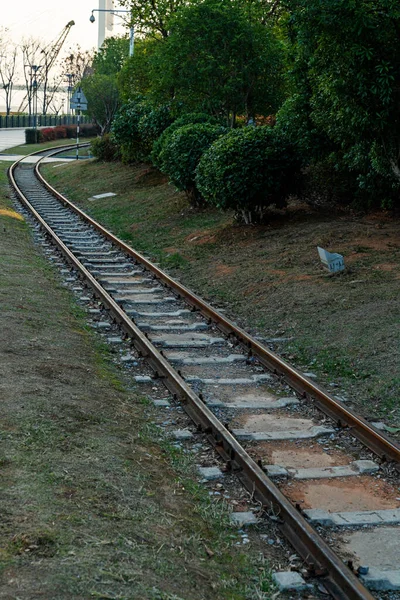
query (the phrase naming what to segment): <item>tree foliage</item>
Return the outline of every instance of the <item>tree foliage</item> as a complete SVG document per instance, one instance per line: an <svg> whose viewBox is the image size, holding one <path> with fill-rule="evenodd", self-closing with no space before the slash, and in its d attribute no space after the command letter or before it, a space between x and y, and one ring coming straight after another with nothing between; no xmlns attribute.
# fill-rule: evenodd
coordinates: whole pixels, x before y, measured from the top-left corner
<svg viewBox="0 0 400 600"><path fill-rule="evenodd" d="M168 21L178 10L188 4L187 0L121 0L120 4L130 10L131 19L131 23L134 27L137 33L145 34L155 36L160 36L164 38L168 37Z"/></svg>
<svg viewBox="0 0 400 600"><path fill-rule="evenodd" d="M152 38L145 38L135 41L135 51L133 56L126 61L117 76L118 83L123 100L127 102L138 94L143 95L150 95L152 86L151 59L156 47L160 41Z"/></svg>
<svg viewBox="0 0 400 600"><path fill-rule="evenodd" d="M129 39L125 36L123 37L112 37L106 38L101 47L95 54L93 60L92 67L95 73L102 75L112 76L120 72L125 63L128 59L129 53Z"/></svg>
<svg viewBox="0 0 400 600"><path fill-rule="evenodd" d="M327 137L337 157L337 161L353 173L358 182L360 194L375 196L377 188L381 187L381 203L391 203L398 194L400 187L400 114L398 109L400 102L400 6L397 0L360 0L356 3L351 0L289 0L290 16L288 24L294 50L293 71L296 85L309 107L309 118L312 126Z"/></svg>
<svg viewBox="0 0 400 600"><path fill-rule="evenodd" d="M190 123L194 112L205 114L204 123L212 115L225 125L236 127L253 121L273 124L277 115L275 128L245 128L215 141L199 161L197 180L205 198L221 207L235 207L248 220L261 215L267 205L275 202L282 203L290 176L297 174L301 164L306 183L304 193L342 202L355 202L364 207L375 205L389 207L399 205L400 177L400 7L398 0L233 0L187 0L123 0L123 5L131 10L132 22L139 35L133 57L126 59L127 46L110 40L96 56L95 67L98 74L109 74L116 68L118 86L125 103L114 124L114 139L121 147L124 160L130 161L151 158L157 166L163 168L163 152L170 147L175 165L168 168L175 183L187 191L179 170L189 156L190 136L203 148L202 127L188 128L178 145L177 130ZM180 166L176 159L178 146L185 157ZM193 141L192 149L194 162L197 155ZM188 179L193 168L187 163ZM169 147L173 136L177 146Z"/></svg>
<svg viewBox="0 0 400 600"><path fill-rule="evenodd" d="M93 120L100 128L101 135L109 132L114 118L119 106L119 93L114 76L93 74L83 79L81 83L83 90L88 101L88 108L87 113L91 116Z"/></svg>
<svg viewBox="0 0 400 600"><path fill-rule="evenodd" d="M214 0L205 0L200 3L189 5L181 9L170 22L170 34L167 40L157 46L152 62L153 78L153 89L156 97L169 98L181 103L189 111L201 110L214 114L222 114L234 124L237 113L250 117L259 112L266 114L276 111L282 96L282 47L268 28L250 22L240 8Z"/></svg>
<svg viewBox="0 0 400 600"><path fill-rule="evenodd" d="M73 87L79 83L84 77L92 73L92 64L94 55L93 51L82 50L80 46L76 45L77 46L69 48L68 52L61 64L61 69L64 76L68 78L69 84Z"/></svg>

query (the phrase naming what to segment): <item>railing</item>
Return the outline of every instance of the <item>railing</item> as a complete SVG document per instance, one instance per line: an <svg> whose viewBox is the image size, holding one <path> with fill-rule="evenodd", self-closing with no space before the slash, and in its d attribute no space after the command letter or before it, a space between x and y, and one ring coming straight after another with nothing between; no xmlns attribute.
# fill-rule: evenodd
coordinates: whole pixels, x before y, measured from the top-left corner
<svg viewBox="0 0 400 600"><path fill-rule="evenodd" d="M71 115L38 115L36 118L36 126L39 127L53 126L77 124L77 116ZM0 114L0 129L5 128L11 128L18 127L27 128L34 127L35 117L32 115L17 115L1 116ZM90 123L91 119L87 116L80 116L80 124Z"/></svg>

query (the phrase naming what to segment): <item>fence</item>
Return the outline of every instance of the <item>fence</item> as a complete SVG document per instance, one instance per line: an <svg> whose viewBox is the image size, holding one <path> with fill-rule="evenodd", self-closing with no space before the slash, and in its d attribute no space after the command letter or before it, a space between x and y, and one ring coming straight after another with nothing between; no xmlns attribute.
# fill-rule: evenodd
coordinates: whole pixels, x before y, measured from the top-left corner
<svg viewBox="0 0 400 600"><path fill-rule="evenodd" d="M54 126L76 124L77 122L77 116L69 115L62 115L58 116L54 115L38 115L36 118L36 126L39 127ZM19 115L1 116L0 114L0 128L7 128L20 127L25 128L34 127L34 123L35 117L32 115ZM92 123L91 119L87 116L80 116L80 123Z"/></svg>

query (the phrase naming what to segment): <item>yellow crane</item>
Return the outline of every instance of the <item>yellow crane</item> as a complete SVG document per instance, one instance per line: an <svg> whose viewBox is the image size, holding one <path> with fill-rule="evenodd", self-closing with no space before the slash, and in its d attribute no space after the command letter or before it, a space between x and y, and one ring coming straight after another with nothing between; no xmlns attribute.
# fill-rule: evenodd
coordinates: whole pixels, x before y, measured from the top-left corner
<svg viewBox="0 0 400 600"><path fill-rule="evenodd" d="M42 59L40 65L27 65L31 68L35 78L35 85L37 89L44 83L44 93L47 90L49 73L55 62L68 35L71 28L76 23L72 20L67 23L67 24L56 39L48 44L46 47L41 50ZM18 112L23 112L29 104L28 94L26 94L21 103L18 109Z"/></svg>

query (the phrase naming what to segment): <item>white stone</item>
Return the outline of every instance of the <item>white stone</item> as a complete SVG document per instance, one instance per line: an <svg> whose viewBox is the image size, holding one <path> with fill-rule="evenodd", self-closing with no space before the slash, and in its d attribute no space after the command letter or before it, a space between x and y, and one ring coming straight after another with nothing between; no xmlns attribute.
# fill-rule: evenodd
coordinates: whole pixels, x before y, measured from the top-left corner
<svg viewBox="0 0 400 600"><path fill-rule="evenodd" d="M263 375L254 375L249 378L239 378L235 379L231 378L212 378L190 377L186 378L186 381L190 383L202 383L208 385L249 385L266 381L271 379L271 375L265 374Z"/></svg>
<svg viewBox="0 0 400 600"><path fill-rule="evenodd" d="M153 402L154 406L159 407L169 407L170 405L171 404L167 401L169 400L161 399L157 399L159 400L153 400Z"/></svg>
<svg viewBox="0 0 400 600"><path fill-rule="evenodd" d="M232 524L236 525L241 526L249 525L258 523L258 520L256 516L250 511L246 512L235 512L231 513L231 520Z"/></svg>
<svg viewBox="0 0 400 600"><path fill-rule="evenodd" d="M272 575L273 579L275 583L281 591L299 591L307 589L310 587L299 573L294 571L286 571L284 572L277 572Z"/></svg>
<svg viewBox="0 0 400 600"><path fill-rule="evenodd" d="M267 431L269 432L252 432L242 429L233 430L233 433L238 439L260 441L275 440L306 439L334 433L334 429L322 426L314 426L305 430Z"/></svg>
<svg viewBox="0 0 400 600"><path fill-rule="evenodd" d="M184 430L177 430L173 431L173 435L176 440L188 440L193 438L193 434L188 430L186 429L182 429Z"/></svg>
<svg viewBox="0 0 400 600"><path fill-rule="evenodd" d="M106 198L116 196L116 194L111 192L107 193L105 193L92 196L89 200L94 200Z"/></svg>
<svg viewBox="0 0 400 600"><path fill-rule="evenodd" d="M198 467L199 472L203 479L210 480L208 481L219 479L223 477L223 474L219 467Z"/></svg>
<svg viewBox="0 0 400 600"><path fill-rule="evenodd" d="M267 465L263 466L263 469L269 477L287 477L288 475L288 470L285 468L281 466L272 464L273 465Z"/></svg>

